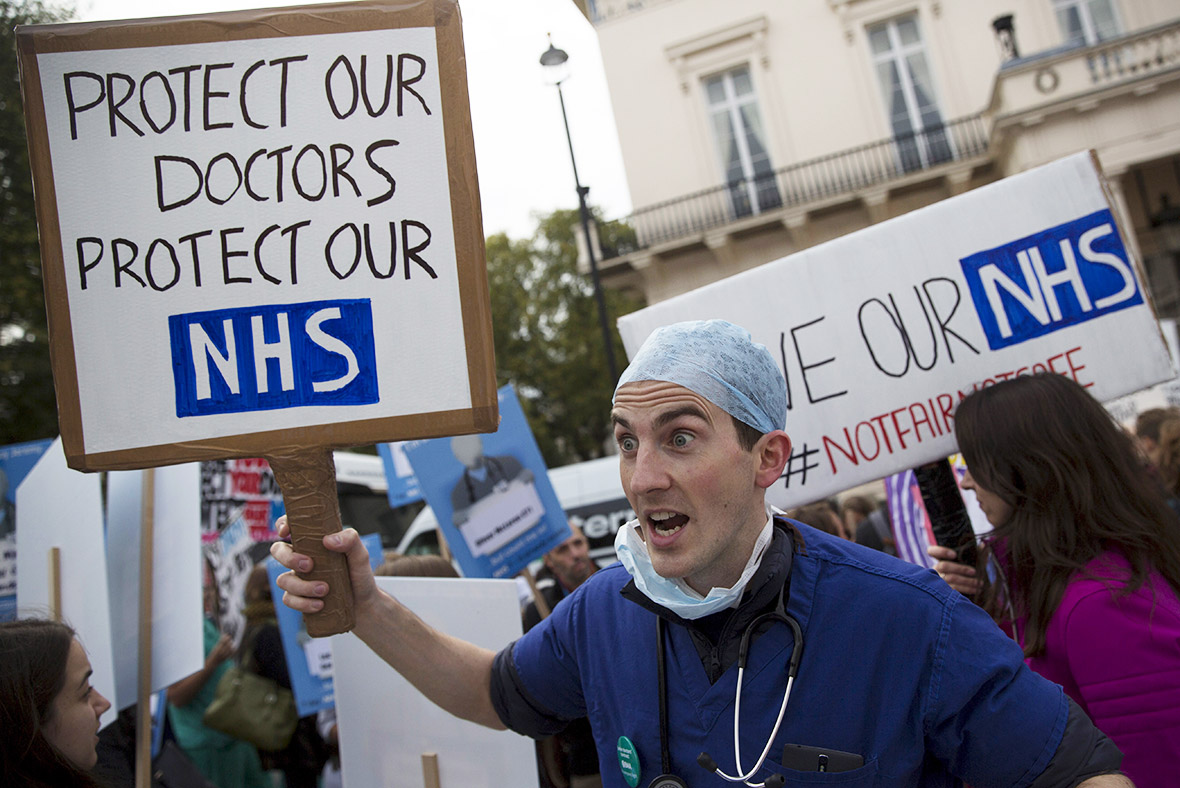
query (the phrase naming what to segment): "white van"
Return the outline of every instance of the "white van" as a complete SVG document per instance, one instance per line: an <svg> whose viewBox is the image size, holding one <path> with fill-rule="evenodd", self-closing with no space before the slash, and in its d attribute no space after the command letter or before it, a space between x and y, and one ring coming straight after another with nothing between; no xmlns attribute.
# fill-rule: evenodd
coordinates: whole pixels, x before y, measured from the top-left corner
<svg viewBox="0 0 1180 788"><path fill-rule="evenodd" d="M618 456L611 456L550 469L548 475L557 498L570 520L581 528L589 541L591 557L604 567L616 559L613 545L617 529L635 516L623 492L619 475ZM432 508L426 507L414 519L397 549L401 554L438 553L437 524Z"/></svg>
<svg viewBox="0 0 1180 788"><path fill-rule="evenodd" d="M333 454L336 473L337 491L343 527L353 527L362 534L379 533L384 547L389 548L402 541L414 518L425 505L420 501L395 508L391 508L387 493L388 485L383 459L378 455L336 450Z"/></svg>

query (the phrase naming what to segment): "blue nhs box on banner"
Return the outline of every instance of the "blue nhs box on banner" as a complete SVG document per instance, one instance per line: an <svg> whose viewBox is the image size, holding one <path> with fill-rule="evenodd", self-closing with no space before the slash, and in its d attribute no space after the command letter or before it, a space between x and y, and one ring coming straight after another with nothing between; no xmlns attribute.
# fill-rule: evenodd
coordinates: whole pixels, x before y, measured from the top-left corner
<svg viewBox="0 0 1180 788"><path fill-rule="evenodd" d="M1144 302L1112 213L1105 209L1003 245L968 256L959 261L990 349L994 351Z"/></svg>
<svg viewBox="0 0 1180 788"><path fill-rule="evenodd" d="M177 417L270 410L313 405L363 405L379 402L371 304L367 298L237 308L169 316L169 324Z"/></svg>

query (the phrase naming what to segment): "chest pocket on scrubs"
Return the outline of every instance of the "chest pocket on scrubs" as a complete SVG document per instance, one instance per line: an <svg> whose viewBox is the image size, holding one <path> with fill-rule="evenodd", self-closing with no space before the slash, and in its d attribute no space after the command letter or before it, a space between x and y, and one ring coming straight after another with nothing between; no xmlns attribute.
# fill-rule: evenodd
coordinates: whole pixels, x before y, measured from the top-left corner
<svg viewBox="0 0 1180 788"><path fill-rule="evenodd" d="M801 771L785 768L778 764L769 761L763 766L767 771L784 776L784 788L790 788L794 786L839 786L843 788L868 788L877 784L878 765L876 760L871 760L863 766L854 770L837 772Z"/></svg>

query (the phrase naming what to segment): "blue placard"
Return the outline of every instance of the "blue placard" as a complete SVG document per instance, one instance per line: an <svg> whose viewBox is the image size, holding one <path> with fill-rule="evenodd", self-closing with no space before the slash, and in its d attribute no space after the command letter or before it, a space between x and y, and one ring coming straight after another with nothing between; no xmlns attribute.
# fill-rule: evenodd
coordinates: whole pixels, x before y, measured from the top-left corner
<svg viewBox="0 0 1180 788"><path fill-rule="evenodd" d="M505 386L498 391L501 425L495 433L409 442L405 446L406 455L458 564L466 577L506 578L513 575L570 536L567 518L549 482L547 470L512 386Z"/></svg>
<svg viewBox="0 0 1180 788"><path fill-rule="evenodd" d="M16 549L16 489L53 441L47 439L38 441L0 446L0 621L7 621L16 619L17 554Z"/></svg>
<svg viewBox="0 0 1180 788"><path fill-rule="evenodd" d="M382 443L377 445L378 452L382 458L387 482L387 493L391 508L395 508L422 499L423 495L416 476L405 455L403 443Z"/></svg>
<svg viewBox="0 0 1180 788"><path fill-rule="evenodd" d="M1143 297L1111 212L1104 210L959 260L980 321L992 351L1011 346L1106 314L1143 303Z"/></svg>
<svg viewBox="0 0 1180 788"><path fill-rule="evenodd" d="M249 307L170 315L169 324L177 417L283 409L316 405L364 405L379 402L371 303L367 298Z"/></svg>
<svg viewBox="0 0 1180 788"><path fill-rule="evenodd" d="M328 638L312 638L308 635L302 614L279 602L274 605L298 715L302 717L327 709L334 708L334 690ZM360 536L369 554L371 567L375 568L383 562L383 553L379 533ZM281 600L284 592L277 587L277 577L288 571L273 558L267 558L267 569L273 599ZM309 658L315 660L316 664L309 664Z"/></svg>

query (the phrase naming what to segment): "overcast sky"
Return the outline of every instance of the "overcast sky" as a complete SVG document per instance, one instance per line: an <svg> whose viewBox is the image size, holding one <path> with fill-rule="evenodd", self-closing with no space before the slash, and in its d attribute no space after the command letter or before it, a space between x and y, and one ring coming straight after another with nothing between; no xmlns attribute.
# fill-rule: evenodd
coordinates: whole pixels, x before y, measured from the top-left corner
<svg viewBox="0 0 1180 788"><path fill-rule="evenodd" d="M538 59L548 45L547 34L552 34L554 44L569 53L570 76L563 85L575 153L582 182L591 188L589 202L602 208L607 218L621 218L631 207L595 31L571 0L461 0L470 97L485 234L502 231L517 239L531 236L536 227L535 214L578 205L556 89L545 82ZM157 15L166 7L169 14L193 14L281 5L309 4L276 0L166 0L75 0L80 21L138 18Z"/></svg>

